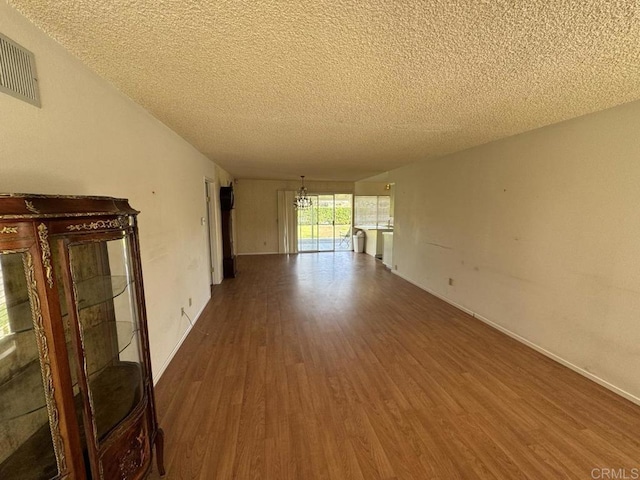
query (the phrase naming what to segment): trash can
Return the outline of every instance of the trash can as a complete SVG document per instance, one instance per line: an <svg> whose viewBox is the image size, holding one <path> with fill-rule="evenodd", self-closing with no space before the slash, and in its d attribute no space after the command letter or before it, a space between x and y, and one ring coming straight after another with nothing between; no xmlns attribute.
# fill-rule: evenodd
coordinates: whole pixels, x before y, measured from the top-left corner
<svg viewBox="0 0 640 480"><path fill-rule="evenodd" d="M359 253L360 253L364 252L364 248L365 236L364 232L362 230L358 230L352 239L353 241L353 246L354 252Z"/></svg>

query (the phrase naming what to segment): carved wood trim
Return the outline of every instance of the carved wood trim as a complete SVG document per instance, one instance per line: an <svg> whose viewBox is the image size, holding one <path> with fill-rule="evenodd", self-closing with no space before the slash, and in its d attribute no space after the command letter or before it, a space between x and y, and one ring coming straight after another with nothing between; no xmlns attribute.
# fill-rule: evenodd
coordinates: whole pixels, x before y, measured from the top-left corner
<svg viewBox="0 0 640 480"><path fill-rule="evenodd" d="M67 466L63 441L60 429L60 418L54 394L55 392L52 374L50 356L47 337L44 328L41 304L38 292L33 261L30 252L24 252L23 262L28 286L28 294L31 306L34 329L36 340L40 354L40 360L41 372L44 386L44 390L54 450L59 473L67 470Z"/></svg>
<svg viewBox="0 0 640 480"><path fill-rule="evenodd" d="M126 218L122 217L118 217L120 218L109 220L98 220L93 222L87 223L70 225L65 228L70 231L96 230L100 229L121 228L126 228L129 224Z"/></svg>
<svg viewBox="0 0 640 480"><path fill-rule="evenodd" d="M25 200L25 205L27 209L28 210L36 214L39 214L40 212L33 204L31 201L27 200Z"/></svg>
<svg viewBox="0 0 640 480"><path fill-rule="evenodd" d="M42 260L49 288L53 288L53 271L51 263L51 252L49 243L48 238L48 230L45 224L41 223L37 228L42 252Z"/></svg>
<svg viewBox="0 0 640 480"><path fill-rule="evenodd" d="M146 433L144 427L135 438L134 441L126 451L122 453L118 460L120 473L123 480L129 479L142 468L146 460L147 452L145 446L147 439Z"/></svg>

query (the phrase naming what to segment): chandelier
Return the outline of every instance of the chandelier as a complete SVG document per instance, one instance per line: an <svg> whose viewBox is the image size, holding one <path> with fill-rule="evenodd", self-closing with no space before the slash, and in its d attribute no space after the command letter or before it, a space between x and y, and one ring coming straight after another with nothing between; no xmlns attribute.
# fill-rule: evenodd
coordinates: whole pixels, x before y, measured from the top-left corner
<svg viewBox="0 0 640 480"><path fill-rule="evenodd" d="M294 204L295 209L305 209L311 207L312 203L311 199L308 195L306 187L304 185L304 176L301 176L301 185L300 189L296 193Z"/></svg>

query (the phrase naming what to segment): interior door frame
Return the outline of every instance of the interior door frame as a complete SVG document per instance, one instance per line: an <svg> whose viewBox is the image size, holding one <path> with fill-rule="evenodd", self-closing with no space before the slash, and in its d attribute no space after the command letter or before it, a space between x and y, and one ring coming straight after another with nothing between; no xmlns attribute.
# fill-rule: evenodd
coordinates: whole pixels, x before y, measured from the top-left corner
<svg viewBox="0 0 640 480"><path fill-rule="evenodd" d="M220 216L219 193L219 186L218 182L210 178L204 177L205 189L205 203L206 217L202 217L206 227L208 267L208 276L210 286L222 283L222 265L220 253L221 243L219 238L221 221Z"/></svg>

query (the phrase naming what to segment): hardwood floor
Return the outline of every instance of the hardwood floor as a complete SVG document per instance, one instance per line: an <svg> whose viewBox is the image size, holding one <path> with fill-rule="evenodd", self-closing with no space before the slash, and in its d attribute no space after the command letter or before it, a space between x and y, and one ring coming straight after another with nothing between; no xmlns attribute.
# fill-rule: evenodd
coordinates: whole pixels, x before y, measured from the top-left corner
<svg viewBox="0 0 640 480"><path fill-rule="evenodd" d="M159 382L156 391L160 424L166 432L165 460L168 479L477 479L515 479L606 478L601 468L640 474L640 408L395 276L366 254L323 253L292 256L238 257L238 276L218 286L207 308Z"/></svg>

